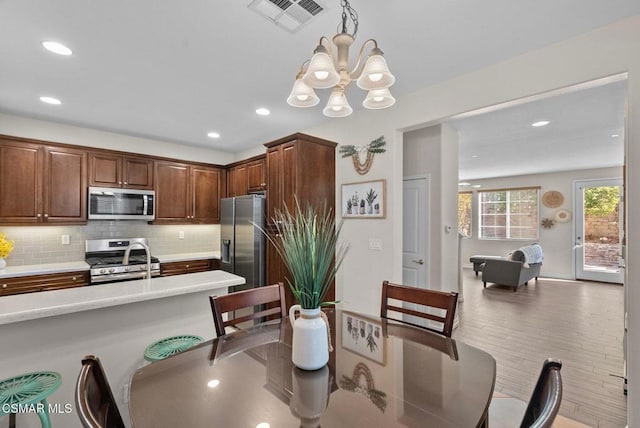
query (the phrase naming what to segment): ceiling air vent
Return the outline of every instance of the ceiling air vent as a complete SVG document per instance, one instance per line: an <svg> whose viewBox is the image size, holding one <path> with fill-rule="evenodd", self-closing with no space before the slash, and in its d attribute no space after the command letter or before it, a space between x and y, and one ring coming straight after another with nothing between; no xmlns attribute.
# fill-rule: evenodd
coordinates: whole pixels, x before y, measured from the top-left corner
<svg viewBox="0 0 640 428"><path fill-rule="evenodd" d="M247 7L259 14L278 26L292 33L297 31L314 17L323 12L325 8L317 2L313 0L252 0Z"/></svg>

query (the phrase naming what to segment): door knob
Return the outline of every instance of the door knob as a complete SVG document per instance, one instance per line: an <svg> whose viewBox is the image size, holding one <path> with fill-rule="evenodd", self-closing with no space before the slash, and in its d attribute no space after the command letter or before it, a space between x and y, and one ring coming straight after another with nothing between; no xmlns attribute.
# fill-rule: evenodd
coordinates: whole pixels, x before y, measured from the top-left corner
<svg viewBox="0 0 640 428"><path fill-rule="evenodd" d="M425 263L423 259L420 259L416 260L411 260L415 263L422 265Z"/></svg>

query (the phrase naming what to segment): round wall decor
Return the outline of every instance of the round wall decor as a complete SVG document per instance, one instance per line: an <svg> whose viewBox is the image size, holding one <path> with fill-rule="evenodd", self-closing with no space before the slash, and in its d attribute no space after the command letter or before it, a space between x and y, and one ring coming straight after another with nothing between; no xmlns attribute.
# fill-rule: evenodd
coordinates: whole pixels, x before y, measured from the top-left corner
<svg viewBox="0 0 640 428"><path fill-rule="evenodd" d="M551 208L555 208L560 206L564 202L564 198L561 192L553 190L544 193L542 197L542 202L546 207Z"/></svg>
<svg viewBox="0 0 640 428"><path fill-rule="evenodd" d="M572 219L571 218L571 212L565 209L560 209L555 212L554 216L554 220L558 223L563 223L567 222Z"/></svg>

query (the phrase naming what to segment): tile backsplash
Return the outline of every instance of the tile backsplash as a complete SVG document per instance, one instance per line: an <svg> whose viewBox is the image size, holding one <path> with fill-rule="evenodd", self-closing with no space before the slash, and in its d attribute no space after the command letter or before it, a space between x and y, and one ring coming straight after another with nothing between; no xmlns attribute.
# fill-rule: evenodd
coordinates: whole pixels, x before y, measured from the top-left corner
<svg viewBox="0 0 640 428"><path fill-rule="evenodd" d="M0 232L5 233L8 239L15 241L14 250L6 260L8 266L32 265L36 264L81 261L85 259L85 240L91 239L147 237L153 255L158 255L219 250L219 243L220 225L150 225L146 223L137 221L91 221L85 226L40 226L0 227ZM69 235L69 245L61 244L63 235ZM184 239L179 239L180 232L184 232Z"/></svg>

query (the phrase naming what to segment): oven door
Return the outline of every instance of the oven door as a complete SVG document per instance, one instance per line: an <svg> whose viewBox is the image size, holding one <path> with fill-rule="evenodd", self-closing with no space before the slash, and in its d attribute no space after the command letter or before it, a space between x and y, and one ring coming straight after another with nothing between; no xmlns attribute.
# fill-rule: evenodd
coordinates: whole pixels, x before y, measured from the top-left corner
<svg viewBox="0 0 640 428"><path fill-rule="evenodd" d="M155 196L154 191L129 189L90 187L88 198L88 219L93 220L143 220L148 221L154 219L154 204Z"/></svg>

